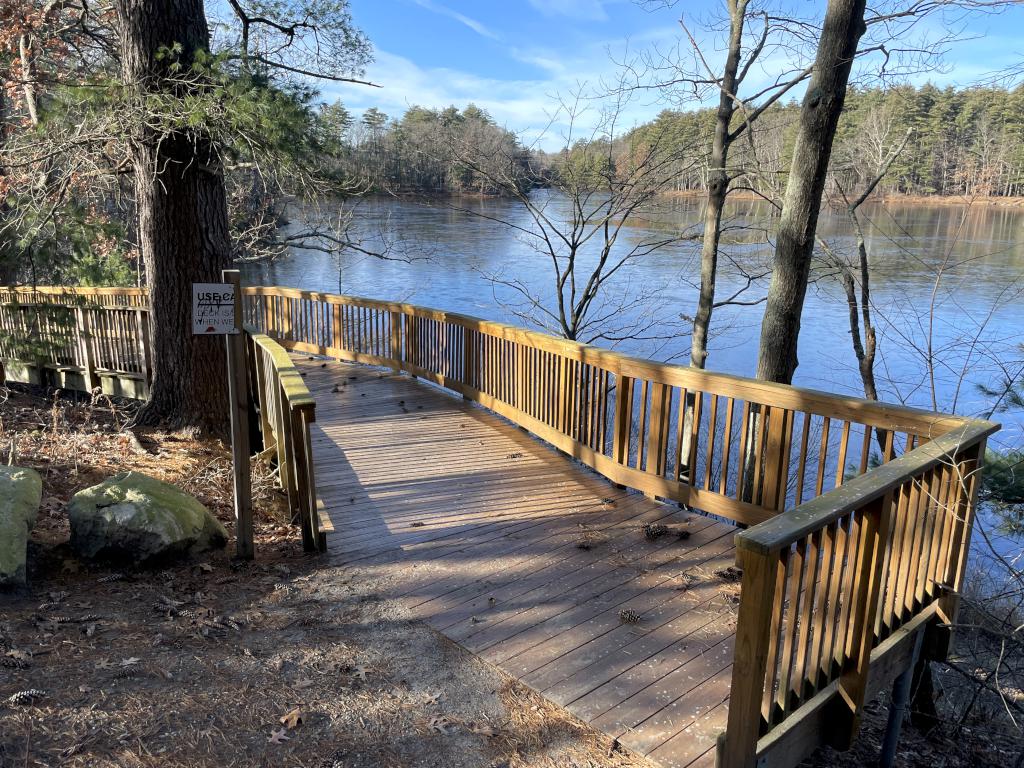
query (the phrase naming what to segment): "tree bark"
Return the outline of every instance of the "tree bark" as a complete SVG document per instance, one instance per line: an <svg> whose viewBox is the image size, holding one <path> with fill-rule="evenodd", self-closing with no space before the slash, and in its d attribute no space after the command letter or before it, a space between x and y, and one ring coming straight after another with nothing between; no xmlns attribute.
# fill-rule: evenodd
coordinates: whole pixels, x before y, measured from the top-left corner
<svg viewBox="0 0 1024 768"><path fill-rule="evenodd" d="M817 223L833 141L846 96L847 86L858 43L865 30L865 0L829 0L813 72L802 105L797 139L779 226L771 280L762 324L757 373L758 378L790 384L798 364L797 346Z"/></svg>
<svg viewBox="0 0 1024 768"><path fill-rule="evenodd" d="M150 293L153 346L153 379L151 396L139 416L139 422L175 428L194 428L226 435L228 422L226 358L222 338L191 335L191 282L220 282L222 269L231 263L225 187L221 163L207 136L201 131L158 132L144 125L132 138L132 157L138 221L138 238ZM196 85L173 84L168 77L173 57L157 53L178 43L182 48L176 60L183 65L180 74L187 73L197 52L209 49L209 34L202 0L117 0L124 83L135 90L143 115L147 93L179 94L179 90Z"/></svg>

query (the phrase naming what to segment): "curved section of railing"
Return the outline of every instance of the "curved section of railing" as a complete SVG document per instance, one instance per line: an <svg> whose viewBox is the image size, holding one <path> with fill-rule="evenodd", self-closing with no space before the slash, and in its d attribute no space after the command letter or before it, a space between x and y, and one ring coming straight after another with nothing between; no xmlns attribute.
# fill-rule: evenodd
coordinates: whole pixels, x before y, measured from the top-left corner
<svg viewBox="0 0 1024 768"><path fill-rule="evenodd" d="M964 423L960 418L629 357L618 353L495 322L412 305L274 287L247 287L246 319L288 348L404 370L468 397L506 417L618 483L747 524L755 524L839 486L877 463L885 463Z"/></svg>

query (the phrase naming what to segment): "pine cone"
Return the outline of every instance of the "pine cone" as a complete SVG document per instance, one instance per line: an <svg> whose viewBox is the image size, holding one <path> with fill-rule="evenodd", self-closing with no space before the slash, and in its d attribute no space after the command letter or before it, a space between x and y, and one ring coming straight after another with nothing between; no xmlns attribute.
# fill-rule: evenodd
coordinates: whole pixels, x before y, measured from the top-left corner
<svg viewBox="0 0 1024 768"><path fill-rule="evenodd" d="M668 533L668 528L664 525L656 523L648 523L643 526L643 530L645 537L649 540L654 540Z"/></svg>
<svg viewBox="0 0 1024 768"><path fill-rule="evenodd" d="M124 579L124 574L120 573L112 573L98 579L96 582L102 584L115 582Z"/></svg>
<svg viewBox="0 0 1024 768"><path fill-rule="evenodd" d="M134 678L138 674L136 669L132 667L118 669L113 675L113 679L121 680Z"/></svg>
<svg viewBox="0 0 1024 768"><path fill-rule="evenodd" d="M95 614L87 614L76 620L81 623L86 623L98 621L102 619L102 616Z"/></svg>
<svg viewBox="0 0 1024 768"><path fill-rule="evenodd" d="M631 609L622 609L619 613L619 618L622 623L633 624L639 623L640 619L640 614Z"/></svg>
<svg viewBox="0 0 1024 768"><path fill-rule="evenodd" d="M16 706L28 705L33 703L35 699L44 697L47 692L37 689L28 689L14 693L6 700L9 705Z"/></svg>

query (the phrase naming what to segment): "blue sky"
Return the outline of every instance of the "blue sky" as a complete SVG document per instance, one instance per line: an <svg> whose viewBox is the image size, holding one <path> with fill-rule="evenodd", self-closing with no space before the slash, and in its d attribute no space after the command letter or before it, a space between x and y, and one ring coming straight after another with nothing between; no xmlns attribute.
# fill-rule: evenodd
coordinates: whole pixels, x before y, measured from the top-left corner
<svg viewBox="0 0 1024 768"><path fill-rule="evenodd" d="M569 129L563 115L556 115L557 101L581 86L590 90L615 77L617 62L641 52L686 45L678 19L683 14L713 66L720 58L720 39L710 32L698 32L704 19L721 6L720 0L680 0L667 9L664 4L624 0L351 0L352 15L374 44L375 61L366 72L381 88L323 84L324 100L340 99L357 114L374 105L395 118L413 104L434 108L473 102L489 111L498 122L550 150L560 146ZM953 24L970 38L953 45L945 58L947 71L911 77L913 81L963 85L1024 59L1024 2L998 15L947 16L931 18L912 29L911 35L939 38ZM650 93L628 104L623 120L631 125L649 119L668 104ZM803 14L824 7L824 0L788 0L788 5ZM767 68L756 76L765 79L771 75Z"/></svg>

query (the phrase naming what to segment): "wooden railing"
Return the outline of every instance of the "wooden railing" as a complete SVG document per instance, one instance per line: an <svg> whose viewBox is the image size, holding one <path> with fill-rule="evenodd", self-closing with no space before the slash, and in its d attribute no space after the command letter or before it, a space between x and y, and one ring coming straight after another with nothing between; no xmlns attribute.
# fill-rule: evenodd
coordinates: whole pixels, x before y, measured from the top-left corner
<svg viewBox="0 0 1024 768"><path fill-rule="evenodd" d="M271 338L248 326L246 332L250 400L256 407L256 416L263 442L263 454L276 456L281 487L286 493L293 518L301 527L304 548L308 551L325 549L325 536L321 530L310 431L311 425L315 420L315 401L285 350Z"/></svg>
<svg viewBox="0 0 1024 768"><path fill-rule="evenodd" d="M401 369L476 400L582 461L614 482L747 524L755 524L840 486L852 475L862 475L873 462L885 463L963 423L959 418L640 359L499 323L417 306L273 287L249 287L247 291L246 319L288 348Z"/></svg>
<svg viewBox="0 0 1024 768"><path fill-rule="evenodd" d="M0 362L38 371L46 370L57 375L56 386L92 392L99 387L112 393L146 398L152 378L150 320L145 289L68 287L0 288ZM315 420L315 402L283 347L252 328L245 328L249 379L249 397L263 442L262 457L276 459L281 487L286 493L293 520L300 525L305 549L324 549L325 539L320 525L309 427ZM130 391L104 386L108 380L126 379L137 380L142 387Z"/></svg>
<svg viewBox="0 0 1024 768"><path fill-rule="evenodd" d="M87 301L83 295L76 293L74 301L63 300L56 294L13 292L0 289L0 358L55 372L62 386L90 391L99 387L111 394L128 394L146 397L151 376L151 354L148 311L145 307L122 304L101 304ZM132 390L124 390L124 380L138 382ZM43 297L58 299L52 303L39 303ZM4 297L16 299L4 303Z"/></svg>
<svg viewBox="0 0 1024 768"><path fill-rule="evenodd" d="M282 483L302 527L306 547L321 545L310 440L315 404L284 349L391 367L418 376L478 402L518 424L617 483L751 526L735 537L743 573L728 726L718 754L724 766L793 765L820 743L847 745L857 729L864 703L913 661L916 642L927 629L931 654L941 656L949 634L937 629L953 623L963 581L986 441L999 425L638 359L494 322L411 305L273 287L245 288L251 401L256 402L265 448L278 456ZM21 304L1 307L0 331L24 335L29 327ZM61 339L74 328L79 345L84 338L76 305L52 329ZM110 342L125 338L123 324L90 322L89 329ZM54 362L79 360L74 343L54 355Z"/></svg>
<svg viewBox="0 0 1024 768"><path fill-rule="evenodd" d="M735 536L743 575L729 721L723 756L725 766L752 765L752 757L770 757L766 764L775 764L780 753L790 754L795 736L791 718L796 715L808 747L820 743L808 735L844 748L856 733L863 705L901 670L915 633L931 623L947 627L955 621L958 596L962 588L986 440L999 426L983 421L971 421L829 493Z"/></svg>
<svg viewBox="0 0 1024 768"><path fill-rule="evenodd" d="M273 287L247 288L246 318L287 348L404 370L483 404L588 465L612 481L754 527L737 534L743 577L728 730L719 755L723 766L752 766L764 756L774 765L793 765L820 743L842 744L855 733L864 702L910 663L911 638L940 621L951 622L962 583L985 438L999 427L990 423L638 359L502 324L412 305Z"/></svg>

